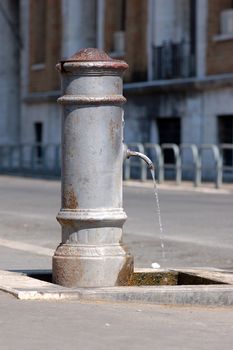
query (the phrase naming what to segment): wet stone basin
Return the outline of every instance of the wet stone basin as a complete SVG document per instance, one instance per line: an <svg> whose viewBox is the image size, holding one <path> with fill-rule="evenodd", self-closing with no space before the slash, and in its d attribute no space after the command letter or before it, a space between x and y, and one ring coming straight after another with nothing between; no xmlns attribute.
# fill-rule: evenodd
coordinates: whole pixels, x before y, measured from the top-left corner
<svg viewBox="0 0 233 350"><path fill-rule="evenodd" d="M216 274L207 274L202 271L154 271L135 271L130 281L129 285L134 286L143 286L162 285L160 286L167 285L199 285L220 284L225 284L227 283L222 281L220 276L217 277Z"/></svg>
<svg viewBox="0 0 233 350"><path fill-rule="evenodd" d="M130 280L126 286L170 286L193 285L200 285L229 284L233 284L233 273L229 271L214 270L194 269L170 270L139 269L135 269L135 270ZM34 270L25 272L26 276L52 283L52 271L32 271Z"/></svg>
<svg viewBox="0 0 233 350"><path fill-rule="evenodd" d="M131 277L129 282L123 286L108 287L70 288L60 286L52 283L52 270L8 271L0 270L0 290L10 293L21 300L82 300L96 302L102 301L113 302L129 302L148 303L168 305L192 305L233 306L233 271L219 270L211 268L198 268L193 269L169 269L165 270L143 269L136 269Z"/></svg>

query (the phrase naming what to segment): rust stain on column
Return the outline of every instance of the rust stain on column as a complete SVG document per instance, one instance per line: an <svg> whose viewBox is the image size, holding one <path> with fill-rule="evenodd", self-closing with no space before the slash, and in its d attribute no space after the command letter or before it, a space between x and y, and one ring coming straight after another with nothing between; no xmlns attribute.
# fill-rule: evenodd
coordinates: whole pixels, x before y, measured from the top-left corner
<svg viewBox="0 0 233 350"><path fill-rule="evenodd" d="M64 203L65 207L70 209L74 209L78 208L78 201L76 196L73 190L69 190L71 191L66 191L64 195Z"/></svg>

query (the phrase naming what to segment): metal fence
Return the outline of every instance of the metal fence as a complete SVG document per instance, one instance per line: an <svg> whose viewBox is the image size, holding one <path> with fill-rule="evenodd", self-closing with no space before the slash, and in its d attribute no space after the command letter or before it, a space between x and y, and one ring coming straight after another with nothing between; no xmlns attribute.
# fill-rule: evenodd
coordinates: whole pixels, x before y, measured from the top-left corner
<svg viewBox="0 0 233 350"><path fill-rule="evenodd" d="M60 176L60 145L56 144L35 144L26 143L18 145L0 145L0 173L16 173L34 175L43 175Z"/></svg>
<svg viewBox="0 0 233 350"><path fill-rule="evenodd" d="M193 181L194 186L198 186L202 183L203 179L214 182L216 188L221 187L225 174L230 175L228 180L233 182L233 144L222 144L218 146L213 144L204 144L200 146L186 143L179 145L168 143L162 145L151 143L130 143L126 146L132 150L138 151L145 154L152 159L155 166L156 178L160 184L169 176L175 180L178 185L189 173L189 178ZM35 144L26 143L18 145L0 145L0 173L15 173L36 176L34 175L51 176L60 176L61 158L61 146L58 144ZM150 173L148 172L146 163L140 158L133 157L125 160L124 165L124 180L137 179L144 181L150 178ZM224 165L224 152L227 150L232 152L232 164ZM168 164L165 154L167 152L171 152L173 161Z"/></svg>
<svg viewBox="0 0 233 350"><path fill-rule="evenodd" d="M223 154L224 150L233 150L233 144L222 144L218 146L213 144L204 144L198 147L197 145L185 143L180 145L172 144L163 144L161 145L150 143L143 144L139 143L127 144L128 148L144 153L150 157L154 162L157 180L160 184L165 180L166 172L170 171L177 184L180 184L187 170L191 175L191 179L195 187L200 186L203 180L203 179L214 182L216 188L222 187L223 177L226 172L232 176L230 178L233 182L233 161L231 165L224 165L223 158ZM124 164L124 168L125 180L129 180L134 169L136 166L137 170L136 176L142 181L145 181L150 176L147 171L146 164L140 160L128 159ZM172 152L174 161L171 163L165 163L165 154L166 150Z"/></svg>

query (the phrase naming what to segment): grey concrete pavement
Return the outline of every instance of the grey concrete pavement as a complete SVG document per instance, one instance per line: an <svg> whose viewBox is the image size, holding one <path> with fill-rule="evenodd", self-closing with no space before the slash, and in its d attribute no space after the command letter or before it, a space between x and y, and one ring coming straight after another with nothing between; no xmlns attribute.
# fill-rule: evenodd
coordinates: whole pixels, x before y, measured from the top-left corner
<svg viewBox="0 0 233 350"><path fill-rule="evenodd" d="M85 349L107 350L112 349L133 349L137 350L142 349L205 350L232 349L233 319L233 309L223 309L175 307L163 307L151 305L119 304L67 302L60 303L50 302L25 302L17 300L8 295L0 293L0 307L1 311L0 326L1 350L21 349L25 350L50 349L62 350Z"/></svg>
<svg viewBox="0 0 233 350"><path fill-rule="evenodd" d="M195 266L208 266L233 269L233 217L232 213L233 205L233 193L225 194L205 193L182 191L160 190L160 203L162 219L164 231L164 239L166 255L166 261L162 262L159 240L159 229L154 196L151 189L135 188L126 188L124 204L128 217L125 227L126 236L126 240L131 243L139 264L148 265L152 259L168 267Z"/></svg>
<svg viewBox="0 0 233 350"><path fill-rule="evenodd" d="M0 349L9 350L17 348L26 350L49 348L70 350L79 348L90 349L202 349L218 349L231 350L233 342L233 308L170 307L149 305L97 303L20 301L7 294L0 293ZM171 267L190 266L211 266L233 269L233 217L232 213L233 203L233 194L195 193L186 191L160 190L160 198L165 237L166 261L161 261L161 254L158 225L153 191L149 189L126 187L124 193L124 207L128 215L128 220L125 226L125 238L135 256L136 265L148 267L154 260ZM59 183L55 181L25 179L10 177L0 177L0 269L50 269L51 263L50 251L43 251L40 247L53 250L60 241L60 227L56 222L55 217L59 209Z"/></svg>
<svg viewBox="0 0 233 350"><path fill-rule="evenodd" d="M39 255L34 252L34 253L30 250L31 251L27 251L20 249L15 249L4 247L0 245L0 269L3 270L14 270L37 269L51 269L52 260L51 257L44 255Z"/></svg>

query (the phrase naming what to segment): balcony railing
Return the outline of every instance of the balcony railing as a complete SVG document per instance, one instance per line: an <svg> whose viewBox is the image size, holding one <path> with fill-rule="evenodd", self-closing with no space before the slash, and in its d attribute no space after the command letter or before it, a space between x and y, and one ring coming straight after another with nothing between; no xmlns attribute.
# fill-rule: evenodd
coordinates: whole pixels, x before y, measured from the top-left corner
<svg viewBox="0 0 233 350"><path fill-rule="evenodd" d="M179 43L175 43L171 41L165 42L160 46L153 46L153 79L157 80L170 79L186 78L195 76L195 55L190 53L190 46L188 42L183 40Z"/></svg>

